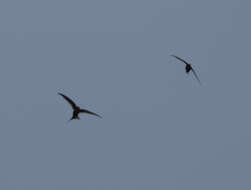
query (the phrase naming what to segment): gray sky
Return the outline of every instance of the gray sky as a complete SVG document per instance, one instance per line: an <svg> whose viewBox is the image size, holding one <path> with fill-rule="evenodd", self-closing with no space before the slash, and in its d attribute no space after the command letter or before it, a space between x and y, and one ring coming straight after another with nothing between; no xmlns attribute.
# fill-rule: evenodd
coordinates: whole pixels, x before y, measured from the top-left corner
<svg viewBox="0 0 251 190"><path fill-rule="evenodd" d="M0 152L0 189L11 190L56 190L83 190L164 190L168 189L179 190L223 190L250 189L251 154L250 103L250 41L250 10L251 2L242 0L213 0L209 1L193 0L171 0L167 1L131 0L123 1L107 0L67 1L63 0L21 1L0 1L0 83L1 87ZM81 115L81 120L66 123L71 116L71 108L56 92L65 93L80 105L103 116L103 120L89 115ZM184 65L169 55L175 54L192 63L204 85L200 86L193 76L185 74Z"/></svg>

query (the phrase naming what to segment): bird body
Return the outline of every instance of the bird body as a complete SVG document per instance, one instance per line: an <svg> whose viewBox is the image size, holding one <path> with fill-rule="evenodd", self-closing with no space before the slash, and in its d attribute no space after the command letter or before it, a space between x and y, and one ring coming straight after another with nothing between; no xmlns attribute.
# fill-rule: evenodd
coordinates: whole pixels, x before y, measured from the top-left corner
<svg viewBox="0 0 251 190"><path fill-rule="evenodd" d="M182 59L179 57L175 55L170 55L173 57L174 57L182 62L186 64L186 65L185 69L187 74L191 71L192 71L195 77L200 84L201 84L201 82L198 76L195 71L191 65L192 64L190 64L183 59Z"/></svg>
<svg viewBox="0 0 251 190"><path fill-rule="evenodd" d="M190 64L187 64L185 68L186 69L186 73L189 73L190 72L192 68Z"/></svg>
<svg viewBox="0 0 251 190"><path fill-rule="evenodd" d="M80 120L78 119L80 119L78 115L80 112L79 110L74 110L72 116L71 120L76 119Z"/></svg>
<svg viewBox="0 0 251 190"><path fill-rule="evenodd" d="M68 97L65 95L61 93L57 93L61 96L70 104L73 110L73 112L72 116L70 120L77 119L77 120L81 119L79 117L79 113L85 113L96 116L101 118L101 116L93 112L89 111L85 109L82 109L73 102L73 100L72 100Z"/></svg>

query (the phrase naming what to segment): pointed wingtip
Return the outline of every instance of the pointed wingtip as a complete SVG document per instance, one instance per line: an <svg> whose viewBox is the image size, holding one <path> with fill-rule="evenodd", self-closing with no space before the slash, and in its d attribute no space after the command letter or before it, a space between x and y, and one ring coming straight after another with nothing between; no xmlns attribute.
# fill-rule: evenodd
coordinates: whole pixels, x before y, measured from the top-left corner
<svg viewBox="0 0 251 190"><path fill-rule="evenodd" d="M197 74L193 68L192 67L192 71L199 84L202 85L202 84Z"/></svg>
<svg viewBox="0 0 251 190"><path fill-rule="evenodd" d="M102 119L103 119L103 117L97 114L94 115L98 117Z"/></svg>

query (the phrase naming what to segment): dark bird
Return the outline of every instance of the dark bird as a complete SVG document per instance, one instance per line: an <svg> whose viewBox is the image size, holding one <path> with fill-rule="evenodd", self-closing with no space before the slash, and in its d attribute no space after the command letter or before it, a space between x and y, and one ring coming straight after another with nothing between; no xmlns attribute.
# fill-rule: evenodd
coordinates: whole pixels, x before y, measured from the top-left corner
<svg viewBox="0 0 251 190"><path fill-rule="evenodd" d="M170 55L173 57L174 57L182 62L186 64L186 65L185 69L187 74L191 71L192 71L198 82L201 84L201 82L198 76L195 71L192 67L191 64L190 64L184 60L179 57L175 55Z"/></svg>
<svg viewBox="0 0 251 190"><path fill-rule="evenodd" d="M65 95L61 93L57 93L60 95L70 104L73 110L73 114L71 119L69 121L73 120L74 119L78 119L78 120L80 119L78 115L79 113L83 113L90 114L96 116L100 118L102 118L101 116L97 114L92 112L85 109L82 109L75 104L70 98Z"/></svg>

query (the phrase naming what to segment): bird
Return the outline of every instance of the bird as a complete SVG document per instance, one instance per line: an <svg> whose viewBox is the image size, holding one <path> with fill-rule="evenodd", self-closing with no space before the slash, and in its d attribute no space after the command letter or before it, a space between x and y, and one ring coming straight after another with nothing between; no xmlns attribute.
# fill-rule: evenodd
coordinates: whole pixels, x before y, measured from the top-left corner
<svg viewBox="0 0 251 190"><path fill-rule="evenodd" d="M192 64L190 64L184 60L179 57L175 55L170 55L173 57L177 59L186 64L186 65L185 69L187 74L191 71L192 71L195 77L200 84L202 84L198 76L195 71L191 65Z"/></svg>
<svg viewBox="0 0 251 190"><path fill-rule="evenodd" d="M65 95L61 93L57 93L61 96L70 104L73 110L73 113L71 119L69 121L73 120L74 119L80 120L78 119L80 119L78 115L80 114L78 113L84 113L96 116L100 118L102 118L101 116L95 113L85 109L82 109L75 104L70 98Z"/></svg>

